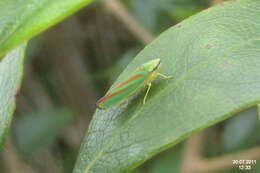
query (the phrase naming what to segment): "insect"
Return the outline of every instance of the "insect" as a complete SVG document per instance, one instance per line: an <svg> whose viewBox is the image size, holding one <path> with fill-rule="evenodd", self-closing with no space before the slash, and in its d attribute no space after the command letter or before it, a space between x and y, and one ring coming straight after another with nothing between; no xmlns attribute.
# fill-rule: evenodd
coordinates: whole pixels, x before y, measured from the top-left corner
<svg viewBox="0 0 260 173"><path fill-rule="evenodd" d="M141 65L131 74L130 74L128 78L114 87L104 96L100 99L98 100L96 104L99 109L106 109L118 104L120 104L124 102L132 95L136 93L140 90L146 86L148 86L148 87L143 100L143 104L145 104L148 93L151 87L151 82L158 76L160 76L164 78L169 78L172 76L167 76L160 73L159 74L159 70L161 63L161 62L159 58L157 58L149 61Z"/></svg>

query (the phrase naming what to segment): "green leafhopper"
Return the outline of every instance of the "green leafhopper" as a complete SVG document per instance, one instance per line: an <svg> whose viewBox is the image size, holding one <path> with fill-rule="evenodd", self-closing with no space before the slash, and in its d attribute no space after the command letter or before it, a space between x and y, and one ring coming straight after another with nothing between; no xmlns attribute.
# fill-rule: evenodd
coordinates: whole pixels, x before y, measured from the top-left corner
<svg viewBox="0 0 260 173"><path fill-rule="evenodd" d="M106 109L118 104L120 104L127 100L130 96L139 91L146 86L148 86L146 93L143 100L143 104L145 104L148 93L151 87L151 83L158 75L163 77L164 78L168 78L171 76L166 76L158 72L161 64L161 62L159 58L157 58L149 61L141 65L131 74L130 74L128 78L114 87L104 96L100 99L98 100L96 104L99 109Z"/></svg>

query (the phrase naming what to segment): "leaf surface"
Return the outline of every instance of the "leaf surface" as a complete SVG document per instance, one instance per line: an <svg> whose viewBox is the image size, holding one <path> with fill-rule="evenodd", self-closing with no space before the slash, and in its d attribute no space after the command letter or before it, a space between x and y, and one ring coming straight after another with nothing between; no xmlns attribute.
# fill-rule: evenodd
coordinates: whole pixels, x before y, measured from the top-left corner
<svg viewBox="0 0 260 173"><path fill-rule="evenodd" d="M24 44L9 52L0 62L0 144L4 143L3 142L3 139L8 129L12 119L12 115L14 111L15 107L15 97L18 92L20 87L23 70L23 67L24 53L26 45Z"/></svg>

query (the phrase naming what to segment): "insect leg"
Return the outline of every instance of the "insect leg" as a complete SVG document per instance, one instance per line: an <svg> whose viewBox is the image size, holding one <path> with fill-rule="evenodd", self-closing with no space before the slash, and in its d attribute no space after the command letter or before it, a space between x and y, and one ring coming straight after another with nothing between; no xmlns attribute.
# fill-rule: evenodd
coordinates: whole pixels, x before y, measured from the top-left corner
<svg viewBox="0 0 260 173"><path fill-rule="evenodd" d="M158 75L166 79L168 78L172 78L174 76L167 76L163 74L159 73L158 74Z"/></svg>
<svg viewBox="0 0 260 173"><path fill-rule="evenodd" d="M145 104L148 93L151 87L151 83L146 84L148 85L148 87L145 95L143 100L143 104Z"/></svg>

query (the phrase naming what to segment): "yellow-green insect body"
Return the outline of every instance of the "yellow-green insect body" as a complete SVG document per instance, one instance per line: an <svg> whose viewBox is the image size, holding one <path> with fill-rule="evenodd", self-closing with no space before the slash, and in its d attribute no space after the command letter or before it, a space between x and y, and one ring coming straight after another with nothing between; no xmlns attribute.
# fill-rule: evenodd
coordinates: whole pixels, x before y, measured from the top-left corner
<svg viewBox="0 0 260 173"><path fill-rule="evenodd" d="M105 96L98 100L96 104L98 108L103 109L109 108L115 105L122 103L135 93L137 92L147 85L148 87L143 102L144 103L146 102L146 98L151 86L151 82L159 75L165 78L169 77L159 73L159 69L161 64L161 62L159 58L148 61L148 62L145 63L138 67L137 68L132 74L130 74L128 78L111 89Z"/></svg>

